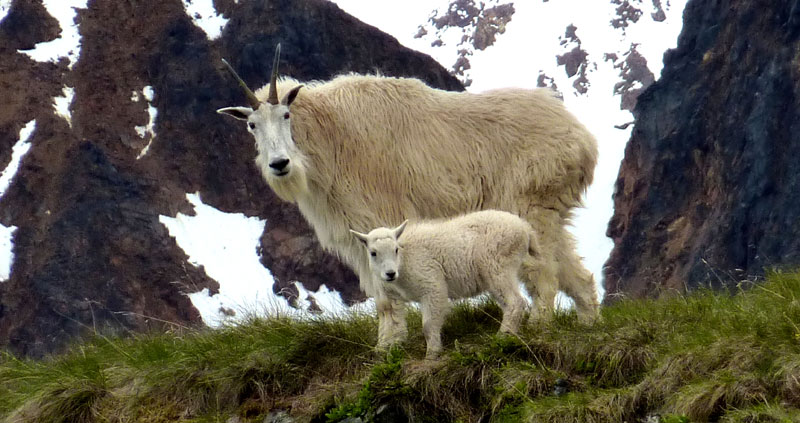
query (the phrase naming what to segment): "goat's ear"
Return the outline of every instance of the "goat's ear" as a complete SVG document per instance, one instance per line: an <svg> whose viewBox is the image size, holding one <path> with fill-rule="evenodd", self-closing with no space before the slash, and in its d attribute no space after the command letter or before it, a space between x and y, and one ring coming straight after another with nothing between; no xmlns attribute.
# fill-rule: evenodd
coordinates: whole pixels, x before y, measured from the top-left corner
<svg viewBox="0 0 800 423"><path fill-rule="evenodd" d="M366 246L367 244L368 237L366 234L360 233L351 229L350 232L359 240Z"/></svg>
<svg viewBox="0 0 800 423"><path fill-rule="evenodd" d="M406 220L402 223L396 228L394 230L394 235L395 239L399 239L399 238L403 232L408 222L408 220Z"/></svg>
<svg viewBox="0 0 800 423"><path fill-rule="evenodd" d="M300 89L303 88L303 85L299 85L290 90L289 92L284 98L282 102L282 104L286 105L287 107L290 106L295 99Z"/></svg>
<svg viewBox="0 0 800 423"><path fill-rule="evenodd" d="M253 113L253 109L248 107L228 107L222 108L217 110L217 113L226 115L231 116L239 120L247 120L249 116Z"/></svg>

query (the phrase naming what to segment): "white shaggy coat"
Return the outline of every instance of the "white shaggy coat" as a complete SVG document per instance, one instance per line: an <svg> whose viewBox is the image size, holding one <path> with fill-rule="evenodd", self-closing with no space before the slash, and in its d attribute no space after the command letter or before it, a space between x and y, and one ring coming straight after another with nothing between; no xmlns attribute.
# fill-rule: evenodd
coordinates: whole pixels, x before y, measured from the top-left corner
<svg viewBox="0 0 800 423"><path fill-rule="evenodd" d="M353 231L354 236L364 243L374 283L384 287L387 297L398 302L419 302L421 306L423 329L427 347L427 358L435 358L441 350L441 329L449 309L449 300L471 297L488 291L504 311L500 332L517 333L527 303L520 292L518 279L524 260L537 255L538 246L535 233L528 223L515 215L503 211L488 210L471 213L448 220L415 222L392 229L381 227L364 234Z"/></svg>
<svg viewBox="0 0 800 423"><path fill-rule="evenodd" d="M587 292L566 292L575 299L581 315L595 314L597 296L591 274L583 267L567 228L572 209L581 204L581 196L592 180L598 152L595 139L548 89L502 89L479 94L449 92L431 88L416 79L345 75L328 82L311 82L298 91L298 81L286 78L276 82L280 105L262 104L256 111L246 107L223 108L218 111L246 121L255 140L257 151L256 163L268 184L283 200L294 202L314 230L322 247L335 253L357 273L363 291L376 300L379 322L378 348L384 348L406 336L404 308L385 294L383 286L374 284L361 244L348 232L350 228L363 231L409 219L433 219L450 217L477 210L498 209L522 216L540 230L540 237L562 264L558 266L525 266L522 276L523 282L545 311L554 307L550 287L582 287ZM267 98L269 84L255 93L262 102Z"/></svg>

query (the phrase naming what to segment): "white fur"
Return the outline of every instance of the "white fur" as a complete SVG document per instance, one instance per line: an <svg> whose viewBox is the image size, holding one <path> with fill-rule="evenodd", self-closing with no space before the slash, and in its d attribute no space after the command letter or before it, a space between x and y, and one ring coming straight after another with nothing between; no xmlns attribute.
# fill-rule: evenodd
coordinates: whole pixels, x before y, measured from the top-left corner
<svg viewBox="0 0 800 423"><path fill-rule="evenodd" d="M522 280L543 311L552 309L556 288L561 287L575 299L580 316L596 314L597 298L593 279L575 252L575 242L567 231L572 209L581 204L581 195L592 180L597 157L597 144L594 138L549 90L502 89L479 94L449 92L430 88L417 79L354 75L344 75L327 82L311 82L298 91L299 82L287 77L276 82L280 104L266 104L268 84L255 94L264 103L254 110L248 107L228 107L218 111L245 121L256 142L258 166L268 184L284 200L294 202L314 230L322 247L335 253L357 273L363 291L376 300L379 322L378 348L383 348L405 336L406 322L396 304L385 295L383 284L374 284L360 243L347 231L351 228L362 231L404 220L446 218L477 210L498 209L520 215L539 231L540 241L548 246L553 262L546 266L523 266ZM289 161L280 171L272 166L285 159Z"/></svg>
<svg viewBox="0 0 800 423"><path fill-rule="evenodd" d="M383 285L388 299L399 302L419 302L421 306L424 334L427 346L427 358L434 358L441 350L441 329L449 308L449 299L467 298L486 292L491 294L504 311L500 332L517 333L526 303L519 290L518 278L524 261L531 260L537 255L538 245L534 231L527 222L515 215L503 211L487 210L464 215L449 220L416 222L393 229L381 227L364 234L353 231L354 236L364 242L374 283Z"/></svg>

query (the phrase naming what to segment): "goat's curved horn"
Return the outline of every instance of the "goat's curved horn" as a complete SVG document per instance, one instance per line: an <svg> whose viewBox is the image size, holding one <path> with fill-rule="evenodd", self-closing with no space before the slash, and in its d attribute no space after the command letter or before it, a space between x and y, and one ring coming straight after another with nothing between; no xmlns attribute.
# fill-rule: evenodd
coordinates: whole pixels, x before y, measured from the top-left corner
<svg viewBox="0 0 800 423"><path fill-rule="evenodd" d="M280 51L281 47L279 42L276 47L271 76L270 80L270 84L269 95L267 101L269 103L275 105L279 103L277 90L277 86L278 68Z"/></svg>
<svg viewBox="0 0 800 423"><path fill-rule="evenodd" d="M223 58L222 61L225 65L234 78L236 79L243 90L252 109L254 110L258 109L261 103L253 92L235 71L231 65Z"/></svg>

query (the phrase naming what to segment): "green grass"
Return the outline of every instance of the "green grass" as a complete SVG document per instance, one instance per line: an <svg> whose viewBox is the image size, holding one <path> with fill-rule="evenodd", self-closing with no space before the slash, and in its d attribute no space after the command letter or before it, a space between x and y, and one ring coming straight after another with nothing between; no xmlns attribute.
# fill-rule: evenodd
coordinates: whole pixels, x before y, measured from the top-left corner
<svg viewBox="0 0 800 423"><path fill-rule="evenodd" d="M35 361L0 352L0 422L226 422L235 415L243 422L263 422L271 412L283 411L299 422L333 422L356 418L366 421L559 422L622 422L656 421L674 423L715 421L726 422L800 422L800 273L774 273L763 284L750 284L736 295L706 291L659 300L627 300L602 309L602 320L590 325L580 324L572 313L558 313L550 320L529 322L519 336L496 335L501 311L492 302L476 306L458 304L450 315L443 332L445 351L440 360L426 361L419 313L409 313L410 339L387 353L373 352L378 325L374 316L348 315L333 319L280 317L254 320L221 329L142 335L131 338L97 336L61 355Z"/></svg>

